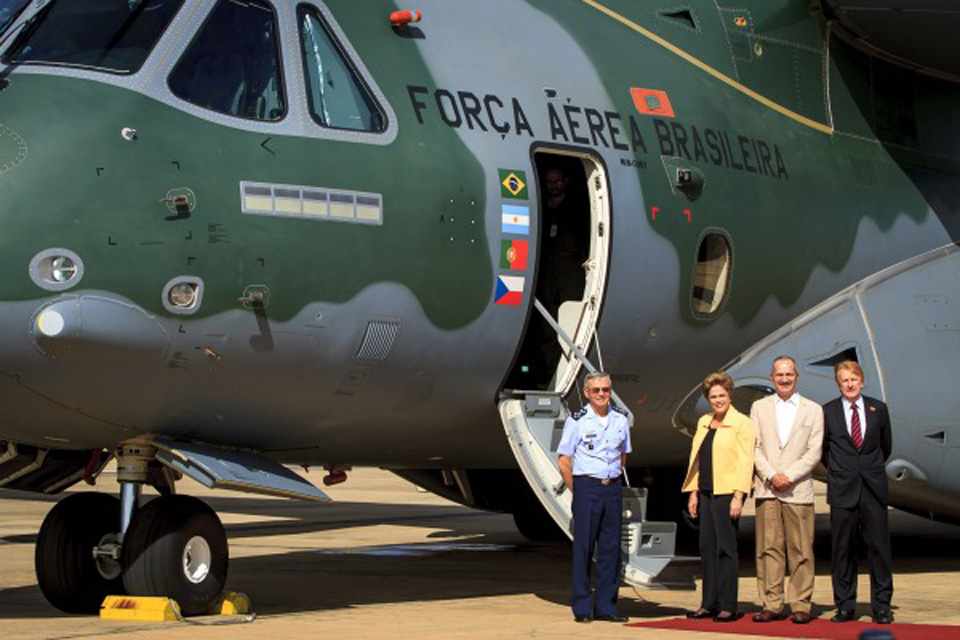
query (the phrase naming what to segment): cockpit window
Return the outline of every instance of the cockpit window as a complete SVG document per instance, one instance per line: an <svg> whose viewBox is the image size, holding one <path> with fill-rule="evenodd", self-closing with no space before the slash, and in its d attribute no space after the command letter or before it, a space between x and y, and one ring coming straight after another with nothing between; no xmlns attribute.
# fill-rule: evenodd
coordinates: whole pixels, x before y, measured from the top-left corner
<svg viewBox="0 0 960 640"><path fill-rule="evenodd" d="M7 63L21 64L26 63L76 67L125 74L133 73L139 70L182 4L184 0L51 0L17 38L12 49L5 59ZM22 3L4 2L10 6Z"/></svg>
<svg viewBox="0 0 960 640"><path fill-rule="evenodd" d="M7 29L16 19L25 6L29 3L29 0L0 0L0 34L3 34Z"/></svg>
<svg viewBox="0 0 960 640"><path fill-rule="evenodd" d="M316 9L302 5L299 11L300 33L310 111L315 121L323 127L373 132L384 131L385 118L363 81L352 67L348 59Z"/></svg>
<svg viewBox="0 0 960 640"><path fill-rule="evenodd" d="M270 4L257 0L220 0L186 51L169 78L170 89L176 96L195 105L221 113L242 118L264 121L276 121L284 116L286 109L281 69L277 18Z"/></svg>

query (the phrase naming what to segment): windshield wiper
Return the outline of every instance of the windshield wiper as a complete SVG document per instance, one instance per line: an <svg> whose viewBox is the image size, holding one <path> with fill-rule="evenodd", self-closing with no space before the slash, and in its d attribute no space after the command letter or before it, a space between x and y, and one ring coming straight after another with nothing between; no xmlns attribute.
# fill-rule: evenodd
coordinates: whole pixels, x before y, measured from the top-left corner
<svg viewBox="0 0 960 640"><path fill-rule="evenodd" d="M104 48L102 53L97 60L96 65L100 67L105 59L120 42L123 37L130 29L142 13L146 6L146 0L132 0L131 5L136 1L136 6L131 8L132 10Z"/></svg>
<svg viewBox="0 0 960 640"><path fill-rule="evenodd" d="M46 4L39 9L29 18L20 24L18 29L12 29L0 42L0 51L15 51L22 45L26 38L32 35L42 18L46 16L57 0L49 0ZM4 49L4 43L17 32L17 35L6 49ZM4 53L4 62L8 64L16 64Z"/></svg>
<svg viewBox="0 0 960 640"><path fill-rule="evenodd" d="M29 0L15 0L11 2L7 0L7 3L0 12L0 35L6 34L8 28L12 26L29 7L30 3Z"/></svg>

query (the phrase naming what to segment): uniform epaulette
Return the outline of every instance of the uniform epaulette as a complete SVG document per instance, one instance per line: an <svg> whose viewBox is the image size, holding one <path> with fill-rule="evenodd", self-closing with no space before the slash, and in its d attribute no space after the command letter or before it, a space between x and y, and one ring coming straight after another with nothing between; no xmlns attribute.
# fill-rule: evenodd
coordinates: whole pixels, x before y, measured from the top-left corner
<svg viewBox="0 0 960 640"><path fill-rule="evenodd" d="M628 412L624 409L616 405L612 404L611 403L610 407L614 412L618 413L627 417L629 417L629 416Z"/></svg>
<svg viewBox="0 0 960 640"><path fill-rule="evenodd" d="M580 419L587 414L587 409L588 408L584 407L571 414L572 419L576 420Z"/></svg>

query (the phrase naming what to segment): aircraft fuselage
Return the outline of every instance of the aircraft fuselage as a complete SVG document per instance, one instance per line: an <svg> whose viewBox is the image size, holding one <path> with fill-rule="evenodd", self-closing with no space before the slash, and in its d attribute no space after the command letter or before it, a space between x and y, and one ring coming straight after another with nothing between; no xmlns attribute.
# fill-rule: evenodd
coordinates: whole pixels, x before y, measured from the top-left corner
<svg viewBox="0 0 960 640"><path fill-rule="evenodd" d="M141 434L159 434L263 451L279 461L412 467L503 468L514 466L495 405L530 330L533 297L545 272L539 252L547 235L538 158L554 155L590 163L604 183L580 185L605 194L609 227L590 231L609 239L601 297L592 301L599 318L590 354L599 355L636 419L634 466L682 465L690 444L678 419L698 381L839 292L885 269L956 242L955 123L923 118L957 102L956 86L883 66L835 40L806 1L752 2L750 10L694 1L693 24L627 1L419 3L426 19L414 28L392 29L386 20L393 3L306 2L322 16L383 114L383 128L360 132L321 126L311 114L297 8L276 3L284 111L275 119L243 118L192 103L174 92L168 79L216 2L201 2L177 15L139 71L124 76L76 66L24 63L8 68L0 100L0 180L4 186L2 253L7 276L0 284L0 392L6 411L0 437L58 450L107 448ZM917 447L927 425L954 415L955 398L928 415L907 396L891 404L896 452L922 467L928 484L955 500L960 478L948 466L949 444L933 463ZM914 375L928 360L883 361L885 345L860 344L837 328L836 351L857 347L883 371L887 389L923 391ZM711 235L726 239L729 269L715 309L698 308L704 240ZM82 261L82 278L63 290L39 286L32 260L53 249L66 249ZM186 311L169 306L169 289L183 279L202 285L202 300ZM797 353L803 386L830 352ZM529 250L525 267L502 262L505 243L516 240ZM957 283L930 292L906 287L897 293L907 305L920 293L956 299ZM960 352L948 336L934 351L952 366ZM505 216L520 207L530 218L507 231ZM891 396L870 378L867 393ZM945 421L946 438L960 438L960 430Z"/></svg>

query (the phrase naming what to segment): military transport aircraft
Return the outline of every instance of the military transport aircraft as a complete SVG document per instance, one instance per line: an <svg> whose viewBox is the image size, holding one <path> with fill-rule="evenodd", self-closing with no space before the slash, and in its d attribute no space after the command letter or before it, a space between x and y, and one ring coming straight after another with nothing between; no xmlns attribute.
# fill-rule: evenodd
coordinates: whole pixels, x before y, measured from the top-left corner
<svg viewBox="0 0 960 640"><path fill-rule="evenodd" d="M512 512L521 531L535 538L569 524L569 494L556 492L555 446L564 417L579 405L577 376L594 367L612 371L620 404L633 418L632 477L640 510L632 515L626 581L651 581L673 552L674 521L679 513L679 480L695 418L704 409L696 385L708 371L724 367L735 379L741 409L766 392L771 357L785 352L798 358L803 392L821 402L835 396L831 364L854 357L866 370L868 392L889 401L895 423L891 503L945 521L960 519L960 410L954 377L960 361L960 220L958 13L944 0L483 0L421 0L409 7L380 0L0 0L0 171L3 279L0 283L0 486L50 494L95 478L114 457L122 495L75 492L54 506L37 537L37 582L50 603L66 611L94 611L106 593L174 596L187 614L203 611L222 590L229 560L223 526L207 505L173 490L183 475L215 487L320 500L326 495L282 465L324 465L329 482L342 481L347 465L377 465L472 507ZM154 486L162 497L140 501L142 486Z"/></svg>

